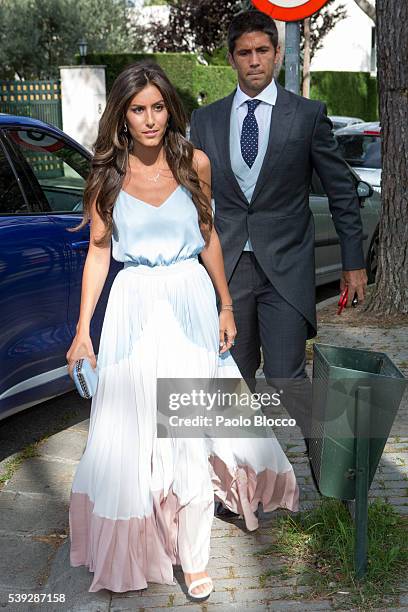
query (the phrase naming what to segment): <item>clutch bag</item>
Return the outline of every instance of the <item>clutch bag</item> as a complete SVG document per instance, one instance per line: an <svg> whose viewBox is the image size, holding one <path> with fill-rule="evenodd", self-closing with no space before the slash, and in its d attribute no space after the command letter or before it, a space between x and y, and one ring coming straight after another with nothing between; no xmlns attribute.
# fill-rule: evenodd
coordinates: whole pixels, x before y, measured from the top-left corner
<svg viewBox="0 0 408 612"><path fill-rule="evenodd" d="M80 358L75 362L73 370L73 379L79 393L83 398L90 399L95 393L98 382L98 370L93 368L88 358Z"/></svg>

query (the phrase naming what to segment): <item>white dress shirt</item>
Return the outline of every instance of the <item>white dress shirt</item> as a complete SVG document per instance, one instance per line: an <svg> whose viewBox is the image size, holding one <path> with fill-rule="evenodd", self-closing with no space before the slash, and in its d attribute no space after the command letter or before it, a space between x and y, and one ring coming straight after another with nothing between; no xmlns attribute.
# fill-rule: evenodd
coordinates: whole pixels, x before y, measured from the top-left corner
<svg viewBox="0 0 408 612"><path fill-rule="evenodd" d="M277 95L277 87L274 79L272 79L271 83L258 94L252 98L243 92L238 84L236 93L234 98L234 102L237 111L239 126L239 133L242 134L242 126L244 119L248 112L247 100L256 99L262 102L255 108L255 115L259 129L259 139L266 137L268 138L273 107L276 103Z"/></svg>
<svg viewBox="0 0 408 612"><path fill-rule="evenodd" d="M266 87L257 95L252 98L243 92L238 83L233 103L235 105L236 113L238 118L239 132L240 138L242 133L242 128L243 122L248 112L247 100L255 99L260 101L254 112L258 125L258 150L264 138L268 139L270 131L271 120L273 107L276 103L277 95L277 86L273 78L270 84ZM244 247L244 251L253 251L249 238Z"/></svg>

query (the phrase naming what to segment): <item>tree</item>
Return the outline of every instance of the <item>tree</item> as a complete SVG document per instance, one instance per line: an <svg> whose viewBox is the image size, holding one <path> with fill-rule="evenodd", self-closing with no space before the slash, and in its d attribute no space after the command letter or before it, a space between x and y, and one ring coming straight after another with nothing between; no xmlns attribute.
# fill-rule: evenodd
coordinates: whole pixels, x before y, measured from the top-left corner
<svg viewBox="0 0 408 612"><path fill-rule="evenodd" d="M302 93L304 97L309 98L310 96L310 87L311 75L310 70L312 50L311 47L311 18L309 17L304 20L303 25L303 56L302 79Z"/></svg>
<svg viewBox="0 0 408 612"><path fill-rule="evenodd" d="M65 2L58 0L52 3L45 0L18 0L14 2L7 0L2 5L2 20L4 31L8 32L8 36L3 36L1 41L0 56L3 78L13 78L15 73L21 78L44 78L56 74L50 67L62 63L72 45L79 27L79 21L73 0Z"/></svg>
<svg viewBox="0 0 408 612"><path fill-rule="evenodd" d="M338 22L346 17L347 13L345 5L342 4L333 9L333 4L335 0L331 0L319 11L310 17L310 59L312 60L315 53L322 48L324 39L327 35L335 26ZM301 52L304 48L304 22L301 22Z"/></svg>
<svg viewBox="0 0 408 612"><path fill-rule="evenodd" d="M88 42L91 52L114 52L112 53L132 52L143 45L143 41L144 31L137 24L137 13L129 11L129 2L126 0L85 0L77 3L81 21L81 25L84 37Z"/></svg>
<svg viewBox="0 0 408 612"><path fill-rule="evenodd" d="M131 51L134 47L134 42L137 32L129 18L126 0L89 0L79 3L74 0L3 0L0 10L0 76L4 78L13 78L16 73L19 78L32 79L57 77L59 65L74 63L75 56L78 52L78 42L81 37L87 39L89 51Z"/></svg>
<svg viewBox="0 0 408 612"><path fill-rule="evenodd" d="M377 0L376 14L378 49L378 72L380 115L382 134L382 206L379 229L379 261L376 285L367 310L383 314L408 314L408 128L408 65L406 59L408 55L408 3L400 0Z"/></svg>
<svg viewBox="0 0 408 612"><path fill-rule="evenodd" d="M334 0L330 0L321 10L310 17L301 22L301 51L303 54L303 95L309 98L310 86L310 64L315 53L322 48L324 39L340 20L344 19L346 15L345 5L342 4L333 9L333 4Z"/></svg>
<svg viewBox="0 0 408 612"><path fill-rule="evenodd" d="M188 0L169 0L168 4L170 8L169 23L165 26L161 23L152 23L148 35L149 43L155 51L171 51L186 52L190 51L211 54L225 44L225 37L228 25L234 15L242 9L242 0L227 0L223 2L215 2L211 0L196 0L192 2Z"/></svg>
<svg viewBox="0 0 408 612"><path fill-rule="evenodd" d="M169 0L170 12L168 24L164 25L159 22L152 24L147 33L147 42L149 47L158 52L194 52L200 54L210 63L227 64L227 50L225 45L228 26L234 15L243 10L255 9L250 0L226 0L222 2L211 0ZM279 37L281 48L281 61L277 68L276 75L280 70L284 55L285 28L283 22L276 22L279 32Z"/></svg>
<svg viewBox="0 0 408 612"><path fill-rule="evenodd" d="M355 0L356 4L374 21L375 24L376 19L376 15L375 0Z"/></svg>

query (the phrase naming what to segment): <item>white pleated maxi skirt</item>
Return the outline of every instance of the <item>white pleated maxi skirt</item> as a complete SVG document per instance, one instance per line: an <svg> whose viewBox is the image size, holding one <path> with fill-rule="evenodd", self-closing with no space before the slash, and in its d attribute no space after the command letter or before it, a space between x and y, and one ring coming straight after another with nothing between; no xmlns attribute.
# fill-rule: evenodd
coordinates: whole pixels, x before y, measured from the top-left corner
<svg viewBox="0 0 408 612"><path fill-rule="evenodd" d="M94 575L89 591L94 592L104 588L117 592L145 589L148 582L173 584L173 565L180 564L184 572L193 573L205 570L210 555L210 538L214 509L214 496L233 511L243 515L247 528L256 529L258 522L254 513L261 501L265 512L281 507L296 511L298 507L298 489L292 467L275 437L250 439L156 438L156 378L191 378L240 377L240 373L230 353L219 356L219 323L214 289L208 273L195 257L168 265L152 267L127 263L115 278L110 291L103 324L97 361L99 374L97 390L92 399L89 430L86 448L75 473L71 492L69 513L71 566L86 565Z"/></svg>

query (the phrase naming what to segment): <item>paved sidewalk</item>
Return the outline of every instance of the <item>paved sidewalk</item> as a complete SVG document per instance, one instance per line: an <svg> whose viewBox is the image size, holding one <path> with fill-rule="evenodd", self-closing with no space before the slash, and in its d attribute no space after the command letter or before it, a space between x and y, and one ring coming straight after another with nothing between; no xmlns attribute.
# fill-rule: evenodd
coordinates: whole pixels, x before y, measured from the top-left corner
<svg viewBox="0 0 408 612"><path fill-rule="evenodd" d="M172 586L150 585L146 591L115 594L105 591L88 593L91 575L85 567L71 568L69 564L68 509L70 487L75 469L86 443L90 402L80 400L74 392L66 397L78 403L83 414L79 421L47 439L39 448L39 456L26 459L0 492L0 609L15 610L65 610L94 612L136 610L145 611L169 609L194 611L263 610L290 611L329 610L336 609L331 600L309 601L308 588L298 583L296 578L285 579L279 574L280 561L255 555L271 542L270 528L274 521L276 513L264 518L257 532L248 533L243 530L243 522L239 520L228 523L217 518L214 522L209 571L214 580L215 590L206 604L192 604L186 598L182 574L176 573L176 584ZM408 403L405 397L370 493L370 498L385 497L402 515L408 515ZM408 326L380 329L372 327L359 328L338 324L324 324L319 327L318 342L385 351L408 375ZM285 450L295 469L301 491L301 509L318 504L319 496L314 487L302 437L297 430L287 441ZM32 593L65 594L66 603L40 604L7 604L9 593ZM400 597L398 610L408 610L408 581ZM260 580L260 576L271 569L277 572L273 575Z"/></svg>

